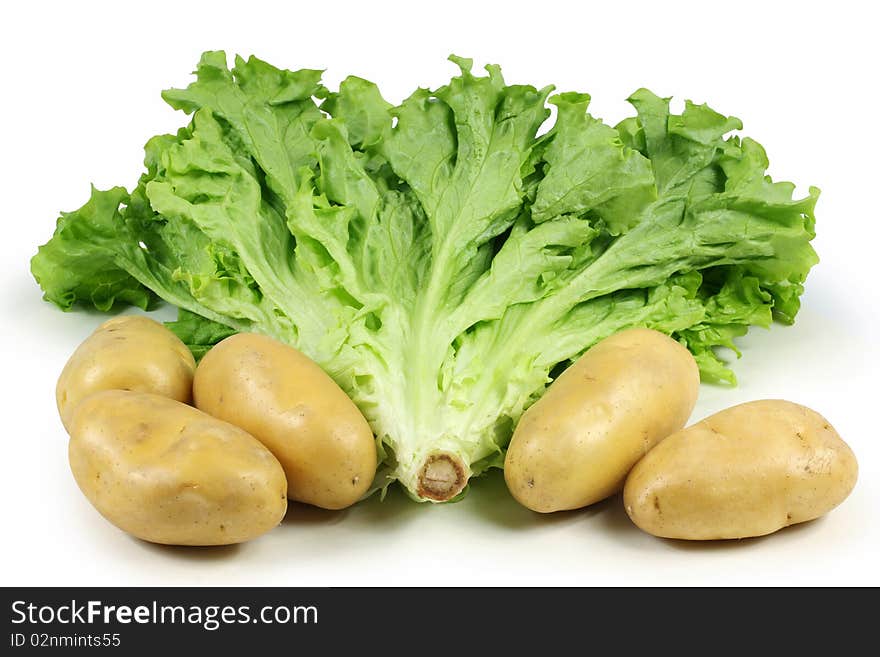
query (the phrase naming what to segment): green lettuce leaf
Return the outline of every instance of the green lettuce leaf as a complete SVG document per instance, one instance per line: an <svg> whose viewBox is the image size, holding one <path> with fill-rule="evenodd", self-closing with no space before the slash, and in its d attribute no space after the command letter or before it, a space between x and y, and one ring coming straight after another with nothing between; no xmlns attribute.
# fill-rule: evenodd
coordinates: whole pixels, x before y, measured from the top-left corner
<svg viewBox="0 0 880 657"><path fill-rule="evenodd" d="M127 229L119 213L120 204L127 202L128 194L124 188L116 187L106 191L98 191L93 186L90 200L77 211L61 213L53 239L41 247L32 261L32 273L45 292L44 298L69 311L78 301L102 311L110 311L117 302L146 309L155 296L152 291L137 280L117 260L117 238L123 233L129 241L136 242L135 237ZM104 248L109 241L111 248Z"/></svg>

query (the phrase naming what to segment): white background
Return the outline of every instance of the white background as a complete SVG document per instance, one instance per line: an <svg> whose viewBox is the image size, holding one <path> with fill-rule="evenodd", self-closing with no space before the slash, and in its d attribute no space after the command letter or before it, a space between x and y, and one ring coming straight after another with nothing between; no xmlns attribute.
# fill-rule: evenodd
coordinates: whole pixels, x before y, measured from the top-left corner
<svg viewBox="0 0 880 657"><path fill-rule="evenodd" d="M0 301L3 305L0 454L0 585L103 584L405 585L880 584L878 503L880 496L877 384L878 264L877 66L880 55L869 3L672 2L528 3L429 2L152 2L144 3L10 3L5 8L0 33L2 145L0 152ZM540 516L516 505L498 475L475 483L467 500L451 506L416 505L397 492L338 514L294 506L280 528L246 546L186 549L155 546L130 538L104 521L80 494L67 467L66 436L54 410L54 382L68 355L103 317L85 312L64 314L43 300L28 270L28 259L51 234L57 213L83 204L89 186L133 185L141 169L143 143L152 135L177 129L186 119L163 104L159 90L187 84L200 53L207 48L257 55L282 68L326 68L331 86L350 72L377 81L390 101L399 101L418 85L436 87L448 80L455 68L444 59L451 52L502 65L506 79L592 93L592 113L613 123L631 112L623 100L637 87L702 102L744 119L745 132L767 147L774 177L821 187L816 245L823 262L812 272L797 325L756 331L741 341L744 358L734 366L741 382L735 390L704 385L693 420L747 399L781 397L809 405L825 415L855 450L862 468L856 490L842 506L818 521L750 541L695 544L654 539L631 526L618 497L579 512Z"/></svg>

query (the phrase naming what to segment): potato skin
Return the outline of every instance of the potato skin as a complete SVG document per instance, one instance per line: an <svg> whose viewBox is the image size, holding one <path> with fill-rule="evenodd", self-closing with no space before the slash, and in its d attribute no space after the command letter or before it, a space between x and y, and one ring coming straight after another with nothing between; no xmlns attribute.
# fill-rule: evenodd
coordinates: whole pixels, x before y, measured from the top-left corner
<svg viewBox="0 0 880 657"><path fill-rule="evenodd" d="M68 430L71 413L79 402L95 392L114 389L149 392L187 403L191 400L192 381L195 369L195 361L189 349L169 330L159 323L145 316L119 316L104 322L77 348L64 367L56 386L56 402L64 426Z"/></svg>
<svg viewBox="0 0 880 657"><path fill-rule="evenodd" d="M99 392L85 399L71 416L69 458L72 471L81 491L104 517L119 528L143 540L164 544L200 546L232 544L250 540L277 526L286 513L286 478L279 462L259 441L240 429L175 400L152 394L114 390Z"/></svg>
<svg viewBox="0 0 880 657"><path fill-rule="evenodd" d="M839 505L853 489L858 475L857 461L852 451L825 418L809 408L783 400L761 400L738 405L715 414L667 438L635 466L628 476L624 491L625 508L632 521L643 530L656 536L696 540L729 539L766 535L789 525L815 519Z"/></svg>
<svg viewBox="0 0 880 657"><path fill-rule="evenodd" d="M619 491L630 468L659 441L684 426L695 404L699 386L699 369L688 349L661 333L648 329L636 328L620 332L597 343L553 382L542 397L524 413L514 433L506 457L504 473L509 490L520 503L534 511L547 512L580 508L597 502Z"/></svg>
<svg viewBox="0 0 880 657"><path fill-rule="evenodd" d="M287 475L289 498L328 509L340 509L352 505L368 490L376 472L377 456L373 434L366 420L351 400L319 366L294 348L262 335L241 333L229 337L214 346L199 363L194 380L194 399L197 407L214 416L243 428L263 443L280 461Z"/></svg>

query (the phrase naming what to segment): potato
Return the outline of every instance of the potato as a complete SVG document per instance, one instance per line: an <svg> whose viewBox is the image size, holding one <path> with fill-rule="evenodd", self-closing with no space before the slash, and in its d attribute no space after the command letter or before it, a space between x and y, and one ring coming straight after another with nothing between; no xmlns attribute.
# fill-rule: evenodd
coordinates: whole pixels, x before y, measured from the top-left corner
<svg viewBox="0 0 880 657"><path fill-rule="evenodd" d="M674 340L656 331L641 328L626 330L600 341L558 377L539 400L525 412L515 430L506 456L504 474L510 492L523 505L537 512L550 512L587 506L618 492L632 466L659 441L684 426L695 404L699 385L698 368L689 351Z"/></svg>
<svg viewBox="0 0 880 657"><path fill-rule="evenodd" d="M64 427L69 430L70 415L80 401L96 391L117 389L154 393L183 402L190 402L195 361L188 348L169 330L157 322L145 316L121 316L105 321L76 350L65 365L56 386L56 402Z"/></svg>
<svg viewBox="0 0 880 657"><path fill-rule="evenodd" d="M250 540L277 526L286 513L286 479L280 463L261 443L241 429L211 417L193 407L155 394L120 391L97 392L82 402L71 417L69 460L77 484L96 509L115 526L139 538L155 543L198 546L231 544Z"/></svg>
<svg viewBox="0 0 880 657"><path fill-rule="evenodd" d="M782 400L763 400L743 404L724 410L668 437L635 466L627 478L624 493L625 509L635 524L648 533L662 537L700 540L742 538L769 534L789 525L815 519L839 505L855 486L858 467L854 454L824 417L804 406Z"/></svg>
<svg viewBox="0 0 880 657"><path fill-rule="evenodd" d="M376 448L372 432L366 420L351 400L319 366L294 348L261 335L241 333L227 338L216 345L205 355L197 369L194 380L194 398L196 406L208 413L245 429L268 447L281 463L288 476L288 498L328 509L341 509L354 503L367 491L374 477L377 465Z"/></svg>

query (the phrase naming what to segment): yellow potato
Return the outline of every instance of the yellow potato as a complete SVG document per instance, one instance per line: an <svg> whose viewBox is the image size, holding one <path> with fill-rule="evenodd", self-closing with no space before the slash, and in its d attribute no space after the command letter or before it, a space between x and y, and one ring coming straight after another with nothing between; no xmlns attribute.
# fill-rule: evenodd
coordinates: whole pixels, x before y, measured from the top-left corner
<svg viewBox="0 0 880 657"><path fill-rule="evenodd" d="M194 398L196 406L208 413L245 429L267 446L283 465L288 481L288 495L291 499L330 509L340 509L355 503L369 488L377 467L376 448L372 432L366 420L351 400L319 366L295 349L265 336L242 333L226 338L211 349L198 366L194 380Z"/></svg>
<svg viewBox="0 0 880 657"><path fill-rule="evenodd" d="M524 413L513 435L505 460L504 475L510 492L523 505L539 513L585 507L618 492L632 466L657 443L684 425L693 409L698 394L699 376L697 365L687 349L667 336L649 329L631 329L613 335L598 343L554 381L542 397Z"/></svg>
<svg viewBox="0 0 880 657"><path fill-rule="evenodd" d="M63 369L56 386L56 398L58 410L65 428L69 429L70 416L78 403L95 392L116 389L153 393L183 402L190 402L195 362L190 350L169 330L157 322L145 316L121 316L106 321L78 347Z"/></svg>
<svg viewBox="0 0 880 657"><path fill-rule="evenodd" d="M700 540L742 538L769 534L789 525L815 519L839 505L853 489L857 478L858 467L854 454L824 417L804 406L782 400L762 400L738 405L715 414L667 438L634 467L626 481L624 499L626 511L635 524L648 533L662 537Z"/></svg>
<svg viewBox="0 0 880 657"><path fill-rule="evenodd" d="M191 406L154 394L114 390L96 393L83 401L71 416L69 460L77 484L96 509L115 526L143 540L172 545L224 545L250 540L277 526L287 509L285 475L278 461L261 443L241 429L211 417Z"/></svg>

